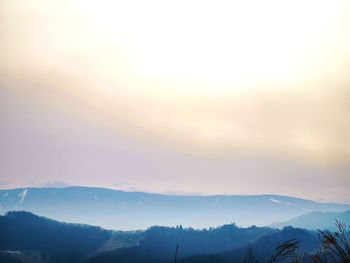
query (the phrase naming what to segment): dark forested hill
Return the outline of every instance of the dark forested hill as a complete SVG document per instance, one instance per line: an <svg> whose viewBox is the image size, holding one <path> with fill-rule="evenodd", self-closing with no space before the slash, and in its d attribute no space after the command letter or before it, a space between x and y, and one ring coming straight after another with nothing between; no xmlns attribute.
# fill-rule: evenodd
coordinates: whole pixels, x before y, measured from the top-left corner
<svg viewBox="0 0 350 263"><path fill-rule="evenodd" d="M320 244L316 232L311 232L306 230L289 227L283 228L283 230L268 234L253 242L246 246L221 253L202 255L198 255L180 260L180 263L233 263L237 262L238 263L246 262L248 258L248 251L251 250L253 255L250 255L259 261L257 262L268 262L275 250L278 244L281 244L282 242L295 239L299 241L299 247L296 252L301 255L308 254L319 248Z"/></svg>
<svg viewBox="0 0 350 263"><path fill-rule="evenodd" d="M227 251L232 251L241 248L245 250L249 244L253 244L262 238L274 235L278 235L279 231L274 229L254 227L246 228L239 228L233 224L217 228L201 230L185 229L181 227L173 228L157 227L153 227L145 232L145 237L137 246L101 253L90 259L89 263L102 263L116 262L135 263L139 262L148 263L167 262L173 259L177 243L179 246L178 259L189 257L194 255L211 254L218 254ZM285 238L282 234L275 237ZM273 244L269 240L269 244Z"/></svg>
<svg viewBox="0 0 350 263"><path fill-rule="evenodd" d="M42 262L79 262L83 260L89 255L99 249L111 236L111 232L102 229L98 227L83 225L61 223L56 221L34 215L28 212L10 212L5 216L0 216L0 249L3 257L9 257L8 253L14 258L34 258L39 257Z"/></svg>
<svg viewBox="0 0 350 263"><path fill-rule="evenodd" d="M46 218L37 216L28 212L9 212L4 216L0 216L0 262L15 262L42 263L46 262L53 263L85 262L129 262L153 262L153 263L166 261L173 257L176 245L180 245L179 257L183 258L197 254L210 253L217 253L242 247L278 230L265 227L258 227L240 228L233 224L226 225L216 228L197 230L191 228L175 227L152 227L145 231L123 232L109 231L96 227L85 225L63 223Z"/></svg>
<svg viewBox="0 0 350 263"><path fill-rule="evenodd" d="M286 227L281 230L265 227L252 226L247 228L241 228L232 223L220 227L205 229L184 228L180 225L176 227L166 227L156 226L143 231L110 231L97 227L85 225L63 223L46 218L37 216L28 212L9 212L4 216L0 216L0 263L7 263L132 263L160 263L173 262L177 245L179 249L177 256L178 262L185 263L225 263L244 262L248 251L253 251L253 255L261 262L267 262L279 244L289 240L298 240L298 249L294 251L307 257L321 247L318 237L318 232L290 227Z"/></svg>
<svg viewBox="0 0 350 263"><path fill-rule="evenodd" d="M287 227L280 231L271 229L254 227L248 228L238 228L233 225L227 225L220 228L200 231L178 228L162 228L158 227L149 229L146 233L145 238L140 242L138 246L101 253L91 258L88 263L107 263L112 262L135 263L140 262L147 263L151 263L173 262L173 260L177 244L179 244L178 258L180 263L190 263L219 262L223 263L244 262L249 246L254 252L254 256L262 261L270 258L278 244L284 241L295 239L299 241L299 246L298 253L310 253L316 250L320 245L316 232L312 232L305 230Z"/></svg>

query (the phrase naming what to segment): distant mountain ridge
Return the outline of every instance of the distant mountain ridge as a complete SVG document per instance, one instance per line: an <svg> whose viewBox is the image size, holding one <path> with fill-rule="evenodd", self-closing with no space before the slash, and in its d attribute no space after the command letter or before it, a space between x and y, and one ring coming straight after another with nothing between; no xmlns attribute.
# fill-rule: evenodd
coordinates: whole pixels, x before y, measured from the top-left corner
<svg viewBox="0 0 350 263"><path fill-rule="evenodd" d="M281 222L272 224L271 227L278 228L283 228L287 226L291 226L301 228L312 230L318 230L316 229L325 230L323 229L335 230L335 220L338 220L342 222L350 225L350 210L342 212L321 212L317 211L308 213L297 217L292 219L285 222Z"/></svg>
<svg viewBox="0 0 350 263"><path fill-rule="evenodd" d="M350 209L350 205L342 204L321 203L294 197L271 195L255 195L250 196L228 195L198 196L187 196L167 195L137 192L127 192L103 188L81 187L69 187L65 188L22 188L7 190L0 190L0 213L4 214L9 211L16 210L23 210L58 220L68 222L82 223L101 226L110 229L126 230L145 229L153 225L162 225L171 226L182 225L200 228L223 225L229 222L234 222L238 225L243 226L256 225L260 226L269 225L275 222L283 222L312 211L335 212L341 212Z"/></svg>

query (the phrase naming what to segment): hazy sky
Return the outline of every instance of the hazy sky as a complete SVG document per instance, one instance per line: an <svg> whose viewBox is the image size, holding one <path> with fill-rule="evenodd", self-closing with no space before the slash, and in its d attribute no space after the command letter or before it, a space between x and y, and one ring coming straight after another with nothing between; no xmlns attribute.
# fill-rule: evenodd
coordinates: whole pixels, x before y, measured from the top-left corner
<svg viewBox="0 0 350 263"><path fill-rule="evenodd" d="M65 0L55 1L33 0L0 0L0 187L82 185L101 186L130 190L135 189L160 192L186 192L242 194L274 193L298 196L320 200L350 202L350 47L350 2L333 0L287 1L274 0L238 1L159 1Z"/></svg>

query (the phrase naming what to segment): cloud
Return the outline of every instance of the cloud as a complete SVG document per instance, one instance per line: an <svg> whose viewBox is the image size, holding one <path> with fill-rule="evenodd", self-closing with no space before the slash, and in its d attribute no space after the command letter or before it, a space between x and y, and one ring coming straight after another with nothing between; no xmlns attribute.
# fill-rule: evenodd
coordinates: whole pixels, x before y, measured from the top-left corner
<svg viewBox="0 0 350 263"><path fill-rule="evenodd" d="M204 195L203 193L199 192L193 192L181 191L171 190L167 190L169 191L162 192L160 193L167 195L171 195L188 196L200 196Z"/></svg>
<svg viewBox="0 0 350 263"><path fill-rule="evenodd" d="M136 26L126 13L135 12L133 5L119 5L109 1L97 4L78 1L74 6L68 1L55 1L49 5L44 1L38 1L36 9L28 0L15 5L12 1L4 1L4 9L1 50L3 59L0 68L2 88L12 89L23 96L45 106L49 110L63 111L141 140L154 142L184 151L205 154L226 153L230 154L243 153L292 158L322 163L331 162L349 163L350 158L349 77L350 41L348 12L350 5L342 2L312 1L307 4L296 1L256 3L262 10L255 14L249 4L201 5L202 10L218 17L208 24L207 16L201 16L197 5L189 5L182 9L183 2L173 6L179 13L187 9L198 18L194 19L186 13L183 19L186 23L172 23L177 13L168 12L167 6L158 4L167 15L163 17L164 23L156 23L148 17L157 17L162 13L145 4L146 12L139 13L140 19L147 13L147 18ZM255 15L261 18L252 17L247 20L247 15ZM182 41L184 37L189 37L192 41ZM192 24L198 20L205 24ZM197 29L196 34L192 34L193 27ZM160 39L157 29L163 33Z"/></svg>
<svg viewBox="0 0 350 263"><path fill-rule="evenodd" d="M1 180L0 183L0 187L7 187L5 186L9 185L9 183L10 182L6 181Z"/></svg>
<svg viewBox="0 0 350 263"><path fill-rule="evenodd" d="M39 185L42 187L47 187L62 188L71 186L70 184L63 181L57 180L53 181L47 182Z"/></svg>

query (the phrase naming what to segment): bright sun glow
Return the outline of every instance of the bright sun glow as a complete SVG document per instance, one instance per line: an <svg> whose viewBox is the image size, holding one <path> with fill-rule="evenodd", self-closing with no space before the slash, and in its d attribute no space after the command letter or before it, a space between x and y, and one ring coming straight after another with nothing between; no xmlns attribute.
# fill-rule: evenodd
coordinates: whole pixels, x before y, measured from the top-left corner
<svg viewBox="0 0 350 263"><path fill-rule="evenodd" d="M24 1L17 6L19 15L34 18L35 31L31 32L28 24L21 25L13 44L20 47L16 52L26 51L26 58L31 52L36 64L56 63L94 76L94 81L98 82L98 89L110 93L120 89L150 92L159 96L181 96L205 90L211 94L234 92L243 92L270 87L281 89L298 87L334 71L348 46L349 38L345 32L350 21L347 15L346 1L313 0L303 1L299 0L287 1L270 0L228 1L119 1L105 0L99 1L85 0L69 1L65 0L56 2L38 1L32 2ZM21 29L25 34L25 42L17 36ZM41 52L40 57L33 53L33 49ZM13 11L10 7L4 15L9 15ZM12 21L14 30L19 22ZM31 40L26 39L31 34Z"/></svg>
<svg viewBox="0 0 350 263"><path fill-rule="evenodd" d="M165 84L171 81L180 83L175 89L207 88L212 92L262 88L268 85L286 87L280 83L299 84L311 75L320 73L322 65L315 63L315 58L324 56L326 50L334 47L334 43L342 43L342 28L336 27L342 17L341 12L345 2L337 1L287 1L270 0L266 1L220 1L215 3L208 1L175 1L170 3L166 1L128 1L123 3L112 1L97 2L91 1L82 4L86 9L87 18L95 30L94 35L104 37L116 43L124 43L125 51L128 56L128 65L132 75L136 74L148 89L157 80L164 91L174 86Z"/></svg>

